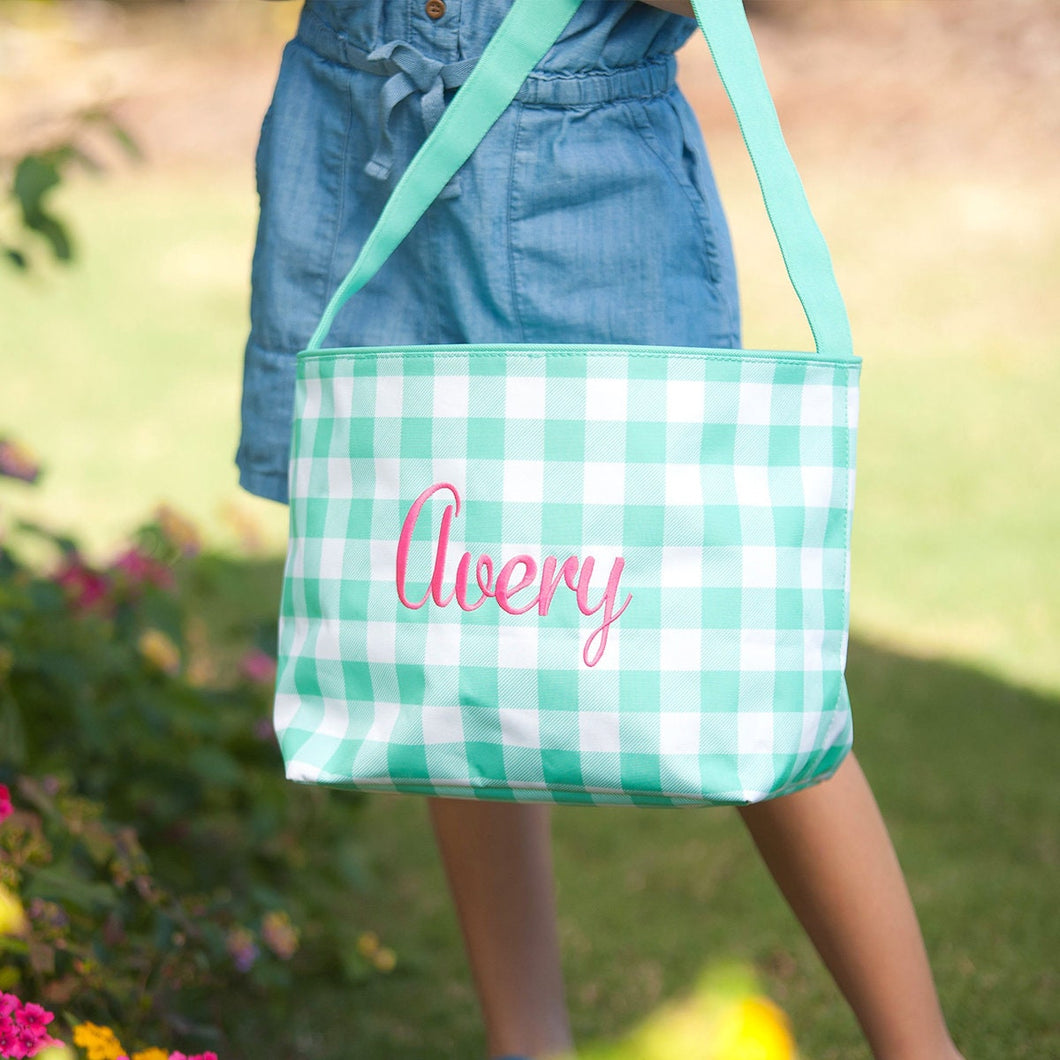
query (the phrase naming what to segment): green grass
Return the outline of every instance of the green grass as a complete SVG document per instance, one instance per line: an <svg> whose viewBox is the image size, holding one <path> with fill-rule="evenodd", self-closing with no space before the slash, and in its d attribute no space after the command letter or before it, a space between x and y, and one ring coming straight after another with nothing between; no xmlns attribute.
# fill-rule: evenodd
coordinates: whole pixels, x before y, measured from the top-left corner
<svg viewBox="0 0 1060 1060"><path fill-rule="evenodd" d="M43 487L31 495L15 487L2 488L0 505L15 504L59 524L76 527L95 552L104 553L160 501L168 501L198 520L214 543L232 548L239 542L241 520L258 524L264 543L278 551L285 531L285 510L239 491L233 461L237 441L242 349L245 338L254 213L252 182L229 174L184 174L167 180L152 172L131 172L106 181L79 181L56 196L62 212L70 217L82 251L72 269L44 268L23 279L9 269L0 273L0 342L7 371L0 425L38 453L47 468Z"/></svg>
<svg viewBox="0 0 1060 1060"><path fill-rule="evenodd" d="M811 162L802 166L834 251L865 367L855 543L851 684L861 757L890 822L922 915L947 1010L970 1059L1042 1058L1060 1055L1055 1022L1057 807L1054 764L1060 714L1060 474L1055 409L1060 406L1059 309L1053 288L1060 269L1060 207L1050 185L990 183L976 177L925 179L834 169ZM61 197L82 243L82 259L70 272L48 268L27 280L0 273L0 342L7 370L0 424L42 454L49 474L39 491L0 483L0 506L78 530L102 553L160 499L198 518L215 546L236 553L247 518L257 526L267 554L280 552L284 510L239 495L232 466L254 213L249 173L141 174L73 185ZM733 814L562 809L555 816L563 934L574 1022L583 1040L620 1033L718 961L749 959L794 1020L806 1060L860 1060L867 1056L849 1016L772 886ZM286 1056L447 1057L478 1055L481 1035L457 933L419 800L375 798L350 823L365 836L366 892L336 900L399 951L398 970L352 991L307 981ZM805 333L741 163L716 150L740 253L749 345L803 345ZM255 560L231 583L241 601L278 578L277 566Z"/></svg>

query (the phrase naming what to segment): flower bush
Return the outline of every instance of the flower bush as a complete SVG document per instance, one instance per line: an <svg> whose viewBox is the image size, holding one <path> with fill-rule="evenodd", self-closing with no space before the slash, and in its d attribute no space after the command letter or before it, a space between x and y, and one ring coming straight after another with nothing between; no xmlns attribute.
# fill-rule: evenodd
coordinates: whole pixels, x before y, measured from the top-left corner
<svg viewBox="0 0 1060 1060"><path fill-rule="evenodd" d="M31 523L9 521L0 527L0 989L25 1003L51 1005L63 1026L115 1028L113 1043L101 1030L86 1049L107 1060L118 1042L141 1051L113 1053L143 1060L183 1060L155 1043L235 1055L224 1033L226 1018L251 1005L232 1005L243 994L255 1009L282 1025L292 974L344 974L353 981L393 967L393 953L358 954L363 927L348 915L350 890L358 884L360 857L350 817L357 798L287 784L268 715L276 663L267 649L276 634L273 623L242 616L217 629L205 611L231 597L232 562L202 554L194 528L171 509L164 508L109 563L90 563L73 540ZM11 468L28 482L27 455ZM84 1043L96 1032L80 1030Z"/></svg>

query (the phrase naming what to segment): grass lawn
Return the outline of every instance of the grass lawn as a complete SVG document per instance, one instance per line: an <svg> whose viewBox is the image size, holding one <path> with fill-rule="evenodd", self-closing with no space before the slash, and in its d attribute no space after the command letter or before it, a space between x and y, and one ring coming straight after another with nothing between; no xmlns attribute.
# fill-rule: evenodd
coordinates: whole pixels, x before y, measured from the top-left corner
<svg viewBox="0 0 1060 1060"><path fill-rule="evenodd" d="M1060 474L1055 411L1060 404L1056 278L1060 271L1060 209L1051 185L886 177L809 163L804 175L834 250L865 366L855 550L851 684L862 759L890 821L919 906L952 1024L971 1060L1043 1059L1060 1055L1055 1009L1058 939L1055 751L1060 733L1060 563ZM253 204L249 173L191 173L169 178L147 171L73 185L59 196L83 244L82 261L70 272L47 268L27 279L0 273L0 343L7 368L0 425L40 453L49 471L39 491L0 483L0 508L78 530L103 553L159 500L169 501L201 521L213 545L238 555L251 535L266 556L282 547L284 511L238 494L233 467ZM576 1032L585 1040L621 1033L715 962L749 960L793 1019L806 1060L861 1060L868 1053L731 813L563 810L555 816L563 934ZM365 836L365 892L337 899L337 915L354 915L398 949L398 969L353 991L307 981L284 1055L443 1058L478 1055L482 1042L458 939L419 801L379 797L350 821ZM739 161L717 154L740 252L749 345L801 343L803 330ZM276 563L246 570L256 583L278 577Z"/></svg>

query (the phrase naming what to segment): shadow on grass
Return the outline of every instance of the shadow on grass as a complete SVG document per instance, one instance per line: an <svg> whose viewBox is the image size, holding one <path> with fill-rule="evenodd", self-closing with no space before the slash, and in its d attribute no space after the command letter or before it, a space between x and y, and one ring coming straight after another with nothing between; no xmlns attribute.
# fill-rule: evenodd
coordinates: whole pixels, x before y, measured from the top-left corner
<svg viewBox="0 0 1060 1060"><path fill-rule="evenodd" d="M1060 739L1060 698L1037 694L963 664L913 657L853 638L848 669L859 755L887 818L918 906L946 1010L959 1043L976 1060L1046 1059L1060 1055L1060 1034L1053 1019L1060 927L1055 912L1060 804L1055 762ZM749 962L791 1018L805 1060L861 1060L870 1056L845 1008L731 812L561 808L554 813L555 852L566 971L575 1032L583 1043L621 1035L666 1001L685 994L707 966L731 960ZM336 896L336 917L353 914L399 953L396 971L350 986L322 978L301 981L277 1049L264 1048L252 1012L232 1019L233 1044L259 1056L442 1060L483 1056L483 1040L457 929L420 800L376 795L350 821L361 832L367 866L363 893ZM279 562L214 561L213 589L200 599L210 624L238 624L253 606L268 615L281 575Z"/></svg>

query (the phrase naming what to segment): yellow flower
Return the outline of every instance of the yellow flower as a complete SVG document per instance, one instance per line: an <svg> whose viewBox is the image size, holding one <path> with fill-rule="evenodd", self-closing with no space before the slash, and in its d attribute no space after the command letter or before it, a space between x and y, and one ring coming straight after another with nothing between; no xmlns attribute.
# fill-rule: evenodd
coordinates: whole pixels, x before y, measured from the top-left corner
<svg viewBox="0 0 1060 1060"><path fill-rule="evenodd" d="M373 932L365 932L360 935L357 941L356 947L359 954L364 957L370 959L376 955L380 947L380 942L378 936Z"/></svg>
<svg viewBox="0 0 1060 1060"><path fill-rule="evenodd" d="M397 961L396 955L394 951L387 947L380 947L373 956L373 963L377 970L384 973L389 973L395 968Z"/></svg>
<svg viewBox="0 0 1060 1060"><path fill-rule="evenodd" d="M714 1034L718 1060L791 1060L794 1056L794 1043L785 1014L773 1003L763 997L751 997L744 999L725 1010L721 1016Z"/></svg>
<svg viewBox="0 0 1060 1060"><path fill-rule="evenodd" d="M42 1050L36 1053L36 1060L77 1060L76 1055L69 1045L57 1040L54 1044L46 1047Z"/></svg>
<svg viewBox="0 0 1060 1060"><path fill-rule="evenodd" d="M27 923L24 911L18 896L0 883L0 935L19 935L25 930Z"/></svg>
<svg viewBox="0 0 1060 1060"><path fill-rule="evenodd" d="M130 1060L168 1060L168 1054L162 1049L156 1047L152 1047L147 1049L133 1054Z"/></svg>
<svg viewBox="0 0 1060 1060"><path fill-rule="evenodd" d="M261 937L267 947L280 959L288 960L296 953L299 945L299 933L286 913L281 911L273 911L266 914L262 921Z"/></svg>
<svg viewBox="0 0 1060 1060"><path fill-rule="evenodd" d="M163 504L155 511L155 519L165 539L184 556L195 556L201 549L202 545L200 533L193 523L167 504Z"/></svg>
<svg viewBox="0 0 1060 1060"><path fill-rule="evenodd" d="M108 1027L101 1026L86 1022L78 1025L74 1029L74 1043L87 1052L87 1060L117 1060L119 1056L124 1056L125 1052L113 1030Z"/></svg>
<svg viewBox="0 0 1060 1060"><path fill-rule="evenodd" d="M155 629L148 629L140 637L138 641L138 649L143 657L156 668L171 675L178 672L180 665L180 655L179 650L172 640L162 631Z"/></svg>
<svg viewBox="0 0 1060 1060"><path fill-rule="evenodd" d="M752 972L740 966L719 969L704 976L691 996L665 1004L651 1014L623 1040L591 1046L581 1055L582 1060L796 1060L795 1045L784 1013L760 993Z"/></svg>

